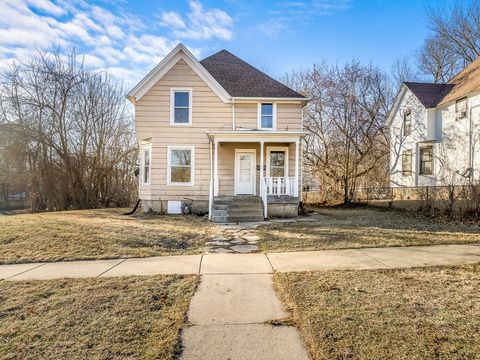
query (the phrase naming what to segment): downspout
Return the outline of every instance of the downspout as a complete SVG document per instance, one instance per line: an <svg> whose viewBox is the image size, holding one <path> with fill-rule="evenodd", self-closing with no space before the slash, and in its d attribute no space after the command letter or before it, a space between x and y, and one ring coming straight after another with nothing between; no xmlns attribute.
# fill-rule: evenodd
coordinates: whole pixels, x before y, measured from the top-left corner
<svg viewBox="0 0 480 360"><path fill-rule="evenodd" d="M474 109L480 107L480 103L470 108L469 125L469 167L470 165L469 178L470 184L472 184L474 177L474 167L473 140L473 126L472 113Z"/></svg>
<svg viewBox="0 0 480 360"><path fill-rule="evenodd" d="M232 130L235 131L236 129L235 112L235 108L234 99L232 99Z"/></svg>

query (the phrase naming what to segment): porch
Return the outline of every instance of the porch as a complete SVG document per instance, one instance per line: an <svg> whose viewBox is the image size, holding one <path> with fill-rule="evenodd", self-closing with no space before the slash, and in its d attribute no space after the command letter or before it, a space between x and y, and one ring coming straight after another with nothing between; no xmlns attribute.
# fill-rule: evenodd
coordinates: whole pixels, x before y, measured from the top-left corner
<svg viewBox="0 0 480 360"><path fill-rule="evenodd" d="M249 130L242 131L222 131L209 133L211 152L211 179L209 193L209 212L211 220L219 203L218 199L241 197L259 197L259 202L253 201L243 212L259 213L252 208L252 203L257 203L261 214L258 218L262 220L270 216L277 216L284 217L295 216L301 192L301 146L300 142L303 132L280 132ZM236 214L241 214L242 210L238 206L234 209Z"/></svg>

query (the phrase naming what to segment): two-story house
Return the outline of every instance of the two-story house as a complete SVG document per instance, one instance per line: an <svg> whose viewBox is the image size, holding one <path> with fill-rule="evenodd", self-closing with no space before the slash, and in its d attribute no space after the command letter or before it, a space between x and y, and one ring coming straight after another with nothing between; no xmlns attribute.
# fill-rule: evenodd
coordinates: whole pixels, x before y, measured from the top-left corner
<svg viewBox="0 0 480 360"><path fill-rule="evenodd" d="M302 157L301 140L304 135L302 121L302 109L308 101L305 97L277 81L225 50L198 61L184 45L180 44L174 49L141 81L129 92L128 98L135 106L136 135L140 145L140 158L139 194L143 210L174 214L190 211L194 213L208 213L211 220L218 222L231 222L260 220L273 216L289 217L297 215L301 192Z"/></svg>
<svg viewBox="0 0 480 360"><path fill-rule="evenodd" d="M392 187L412 187L462 185L480 180L480 57L467 67L446 84L404 82L401 87L387 121L390 131L390 179Z"/></svg>

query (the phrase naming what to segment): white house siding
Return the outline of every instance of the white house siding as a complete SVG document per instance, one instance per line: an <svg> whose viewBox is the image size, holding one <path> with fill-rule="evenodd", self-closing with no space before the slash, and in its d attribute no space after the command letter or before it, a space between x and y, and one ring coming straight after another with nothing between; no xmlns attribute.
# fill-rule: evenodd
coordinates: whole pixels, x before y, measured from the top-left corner
<svg viewBox="0 0 480 360"><path fill-rule="evenodd" d="M467 118L457 120L455 114L455 101L442 107L434 109L425 109L408 88L393 118L390 126L391 150L390 159L391 177L391 186L439 186L464 184L469 180L460 175L469 167L469 123L470 109L480 104L480 93L468 97ZM475 179L480 180L480 107L472 110ZM419 175L419 152L420 146L433 145L434 156L433 175ZM412 174L408 176L402 175L402 151L412 149ZM408 109L412 110L412 134L404 138L401 131L403 124L403 112ZM428 141L435 137L435 141Z"/></svg>

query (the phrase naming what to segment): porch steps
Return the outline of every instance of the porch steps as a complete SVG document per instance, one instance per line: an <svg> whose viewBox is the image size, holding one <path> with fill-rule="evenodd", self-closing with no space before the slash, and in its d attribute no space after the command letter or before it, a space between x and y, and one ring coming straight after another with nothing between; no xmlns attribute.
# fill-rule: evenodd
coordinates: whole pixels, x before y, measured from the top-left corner
<svg viewBox="0 0 480 360"><path fill-rule="evenodd" d="M231 197L224 196L214 198L213 204L212 221L216 223L228 223L251 222L263 221L264 219L263 215L262 202L260 197L252 196L239 196Z"/></svg>

